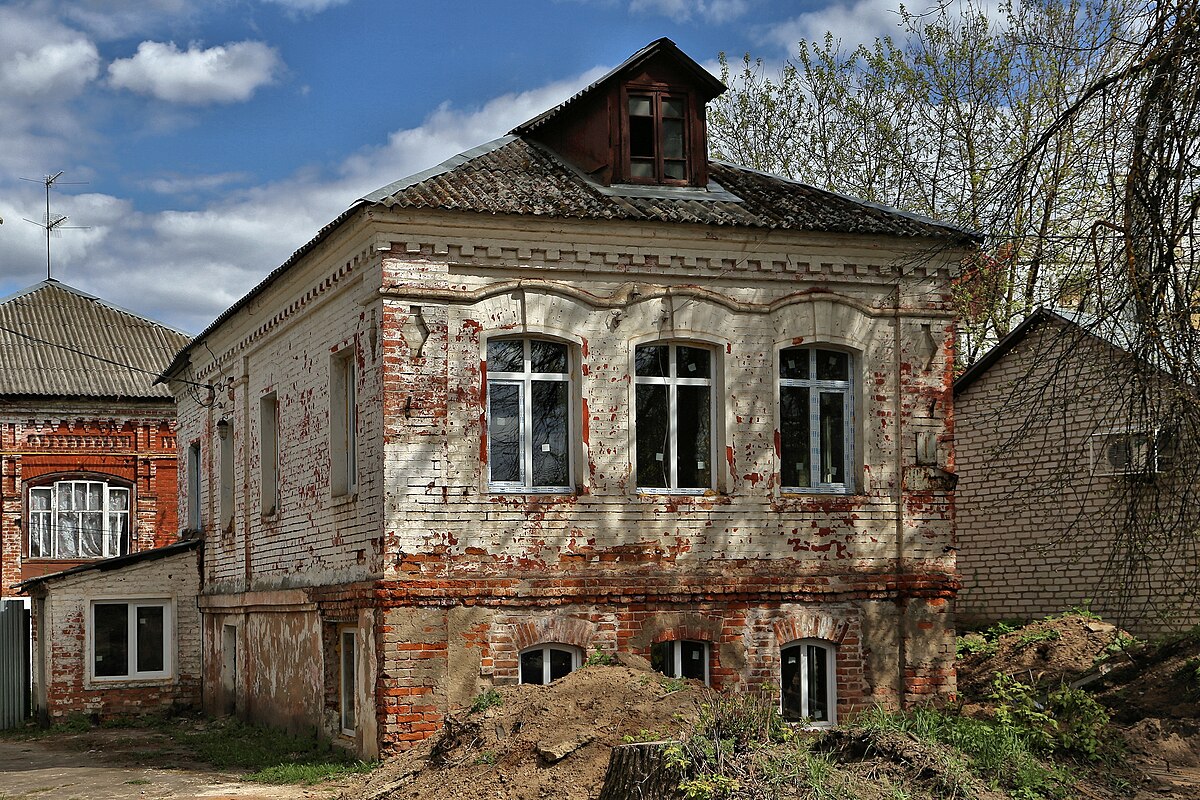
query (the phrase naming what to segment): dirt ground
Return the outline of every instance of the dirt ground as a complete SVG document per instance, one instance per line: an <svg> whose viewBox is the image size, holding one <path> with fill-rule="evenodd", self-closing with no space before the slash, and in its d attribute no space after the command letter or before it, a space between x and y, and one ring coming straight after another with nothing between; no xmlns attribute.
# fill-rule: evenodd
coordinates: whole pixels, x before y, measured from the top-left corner
<svg viewBox="0 0 1200 800"><path fill-rule="evenodd" d="M164 749L163 738L149 731L124 729L92 732L85 735L64 735L30 740L0 739L0 800L194 800L220 800L238 798L271 798L275 800L326 800L337 795L344 782L322 784L314 787L274 786L241 782L236 774L226 773L189 761L186 753L173 753Z"/></svg>
<svg viewBox="0 0 1200 800"><path fill-rule="evenodd" d="M594 796L603 782L611 748L627 736L643 741L677 736L683 721L694 713L696 696L704 687L696 682L671 681L653 672L613 666L580 669L546 687L522 685L499 688L499 703L481 712L463 713L448 721L443 734L396 758L349 785L340 796L345 800L453 798L457 800L551 800Z"/></svg>

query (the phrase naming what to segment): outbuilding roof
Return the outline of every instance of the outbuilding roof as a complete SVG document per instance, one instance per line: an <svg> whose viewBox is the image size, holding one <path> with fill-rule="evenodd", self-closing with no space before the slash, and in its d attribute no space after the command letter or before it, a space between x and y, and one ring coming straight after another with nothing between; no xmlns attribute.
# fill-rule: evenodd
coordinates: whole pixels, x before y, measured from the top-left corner
<svg viewBox="0 0 1200 800"><path fill-rule="evenodd" d="M164 386L154 385L154 380L175 353L187 344L190 337L179 331L116 306L51 278L0 301L0 396L29 396L119 399L169 399L171 395Z"/></svg>
<svg viewBox="0 0 1200 800"><path fill-rule="evenodd" d="M131 566L137 564L168 557L198 548L204 542L200 537L178 541L165 546L136 552L121 556L98 560L90 563L79 565L60 571L31 578L16 584L15 589L28 592L32 588L57 580L88 572L106 572Z"/></svg>

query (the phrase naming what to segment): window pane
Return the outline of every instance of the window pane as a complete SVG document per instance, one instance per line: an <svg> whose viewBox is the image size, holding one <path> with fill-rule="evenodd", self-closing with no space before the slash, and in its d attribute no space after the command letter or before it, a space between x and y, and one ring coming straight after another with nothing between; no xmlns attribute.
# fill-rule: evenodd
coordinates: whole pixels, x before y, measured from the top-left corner
<svg viewBox="0 0 1200 800"><path fill-rule="evenodd" d="M664 177L676 180L684 180L686 176L685 162L681 161L666 161L664 164Z"/></svg>
<svg viewBox="0 0 1200 800"><path fill-rule="evenodd" d="M683 118L686 106L686 101L681 98L662 98L662 114L664 118Z"/></svg>
<svg viewBox="0 0 1200 800"><path fill-rule="evenodd" d="M29 543L30 558L47 558L52 557L51 502L51 489L47 488L30 489L29 498Z"/></svg>
<svg viewBox="0 0 1200 800"><path fill-rule="evenodd" d="M780 411L781 433L780 441L781 475L781 485L785 487L808 487L811 481L810 461L811 449L809 403L809 388L782 386L780 390Z"/></svg>
<svg viewBox="0 0 1200 800"><path fill-rule="evenodd" d="M489 340L487 350L487 367L489 372L524 372L524 352L523 341L505 339L503 340Z"/></svg>
<svg viewBox="0 0 1200 800"><path fill-rule="evenodd" d="M103 548L103 513L99 511L85 511L78 513L79 525L79 556L86 558L99 558L105 555Z"/></svg>
<svg viewBox="0 0 1200 800"><path fill-rule="evenodd" d="M780 350L780 377L786 379L806 379L810 378L809 363L809 350L794 348Z"/></svg>
<svg viewBox="0 0 1200 800"><path fill-rule="evenodd" d="M678 459L677 464L677 488L709 488L711 484L711 437L710 386L677 386L678 413L676 418Z"/></svg>
<svg viewBox="0 0 1200 800"><path fill-rule="evenodd" d="M673 647L675 643L671 641L663 641L653 645L651 649L651 665L653 669L669 677L677 677L675 673L675 666L673 654Z"/></svg>
<svg viewBox="0 0 1200 800"><path fill-rule="evenodd" d="M635 372L636 376L653 377L667 377L669 368L669 351L666 345L638 346L635 351Z"/></svg>
<svg viewBox="0 0 1200 800"><path fill-rule="evenodd" d="M653 161L631 161L630 171L631 177L638 178L654 178L654 166Z"/></svg>
<svg viewBox="0 0 1200 800"><path fill-rule="evenodd" d="M519 385L489 383L489 457L490 479L494 482L521 482L520 443L521 438L520 409L520 389Z"/></svg>
<svg viewBox="0 0 1200 800"><path fill-rule="evenodd" d="M566 487L569 482L568 419L568 398L569 384L564 381L544 382L535 380L532 384L533 404L532 408L533 426L532 447L533 485L540 487Z"/></svg>
<svg viewBox="0 0 1200 800"><path fill-rule="evenodd" d="M541 341L531 341L531 371L535 373L564 373L568 372L567 346L561 343Z"/></svg>
<svg viewBox="0 0 1200 800"><path fill-rule="evenodd" d="M573 667L573 655L571 651L553 648L550 651L550 680L553 681L563 677L570 673Z"/></svg>
<svg viewBox="0 0 1200 800"><path fill-rule="evenodd" d="M711 378L710 364L711 360L711 352L707 349L684 346L678 346L676 354L677 364L677 377L684 378Z"/></svg>
<svg viewBox="0 0 1200 800"><path fill-rule="evenodd" d="M101 677L123 676L128 674L128 608L126 604L95 604L94 609L93 642L94 674Z"/></svg>
<svg viewBox="0 0 1200 800"><path fill-rule="evenodd" d="M638 116L631 115L629 119L630 151L631 158L653 159L655 155L654 144L654 121L652 117Z"/></svg>
<svg viewBox="0 0 1200 800"><path fill-rule="evenodd" d="M808 717L814 721L820 722L829 721L828 672L828 651L823 648L812 645L806 646L808 686L807 684Z"/></svg>
<svg viewBox="0 0 1200 800"><path fill-rule="evenodd" d="M669 159L682 159L684 155L684 124L682 119L664 119L662 124L663 146L663 157Z"/></svg>
<svg viewBox="0 0 1200 800"><path fill-rule="evenodd" d="M821 392L819 401L820 407L820 480L824 483L842 483L846 482L845 468L845 394L838 392Z"/></svg>
<svg viewBox="0 0 1200 800"><path fill-rule="evenodd" d="M543 656L543 649L539 648L521 653L520 674L520 682L526 684L544 685Z"/></svg>
<svg viewBox="0 0 1200 800"><path fill-rule="evenodd" d="M803 685L803 673L801 661L802 651L802 646L794 646L782 649L781 660L782 715L785 719L791 721L802 719L803 715L802 703L804 698Z"/></svg>
<svg viewBox="0 0 1200 800"><path fill-rule="evenodd" d="M60 511L54 518L53 526L55 527L56 557L61 558L79 558L79 518L77 512L65 511ZM69 490L59 494L69 494Z"/></svg>
<svg viewBox="0 0 1200 800"><path fill-rule="evenodd" d="M103 494L104 484L98 483L88 483L86 486L86 508L89 510L99 510L103 508Z"/></svg>
<svg viewBox="0 0 1200 800"><path fill-rule="evenodd" d="M629 112L631 116L652 116L652 98L645 96L629 96Z"/></svg>
<svg viewBox="0 0 1200 800"><path fill-rule="evenodd" d="M705 646L703 642L689 641L680 641L679 645L681 652L681 665L682 677L704 681L706 670Z"/></svg>
<svg viewBox="0 0 1200 800"><path fill-rule="evenodd" d="M137 672L160 672L165 669L164 646L164 609L161 605L136 608L137 664Z"/></svg>
<svg viewBox="0 0 1200 800"><path fill-rule="evenodd" d="M667 488L669 479L668 470L669 447L668 436L668 387L664 385L636 385L636 402L637 486L647 488Z"/></svg>
<svg viewBox="0 0 1200 800"><path fill-rule="evenodd" d="M849 357L846 353L824 350L816 350L816 375L818 380L828 380L849 381Z"/></svg>
<svg viewBox="0 0 1200 800"><path fill-rule="evenodd" d="M128 510L129 504L129 490L122 488L111 488L109 491L109 507L110 511L119 511Z"/></svg>

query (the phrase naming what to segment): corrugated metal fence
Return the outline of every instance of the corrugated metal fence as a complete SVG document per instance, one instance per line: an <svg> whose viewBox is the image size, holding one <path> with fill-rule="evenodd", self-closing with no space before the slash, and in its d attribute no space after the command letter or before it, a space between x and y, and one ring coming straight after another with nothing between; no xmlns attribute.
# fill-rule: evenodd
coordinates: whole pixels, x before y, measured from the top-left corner
<svg viewBox="0 0 1200 800"><path fill-rule="evenodd" d="M29 716L30 699L29 649L30 637L30 616L21 600L0 600L0 730L18 726Z"/></svg>

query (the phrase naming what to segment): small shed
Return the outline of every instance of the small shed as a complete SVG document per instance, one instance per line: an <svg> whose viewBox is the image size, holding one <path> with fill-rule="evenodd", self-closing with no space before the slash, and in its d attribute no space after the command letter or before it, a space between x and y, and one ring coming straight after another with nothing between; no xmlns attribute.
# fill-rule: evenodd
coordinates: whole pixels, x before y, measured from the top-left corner
<svg viewBox="0 0 1200 800"><path fill-rule="evenodd" d="M36 715L44 722L58 721L80 713L99 719L195 707L200 705L200 622L198 608L200 539L190 539L29 579L19 586L33 598L33 702Z"/></svg>

